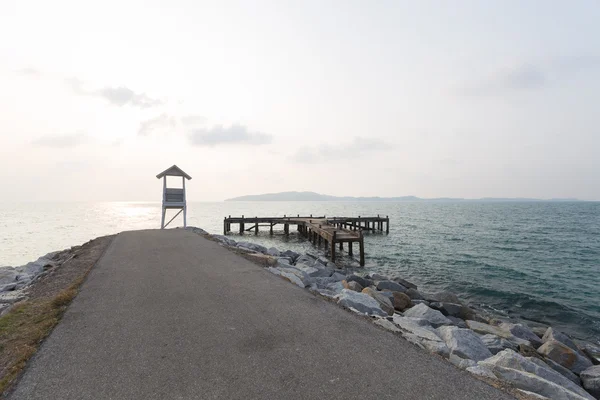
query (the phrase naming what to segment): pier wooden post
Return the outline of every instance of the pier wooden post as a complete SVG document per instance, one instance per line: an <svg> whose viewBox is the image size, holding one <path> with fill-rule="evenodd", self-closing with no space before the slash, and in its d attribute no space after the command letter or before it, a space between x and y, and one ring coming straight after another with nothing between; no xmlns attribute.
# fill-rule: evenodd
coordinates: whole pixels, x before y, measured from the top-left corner
<svg viewBox="0 0 600 400"><path fill-rule="evenodd" d="M335 264L335 246L337 231L334 231L333 233L333 237L331 243L330 249L331 253L330 257L333 263L334 262Z"/></svg>
<svg viewBox="0 0 600 400"><path fill-rule="evenodd" d="M339 245L339 250L342 251L343 249L343 242L340 242Z"/></svg>
<svg viewBox="0 0 600 400"><path fill-rule="evenodd" d="M284 232L286 236L289 235L289 225L290 224L286 223L284 225Z"/></svg>
<svg viewBox="0 0 600 400"><path fill-rule="evenodd" d="M349 242L348 245L348 253L351 257L353 254L353 242Z"/></svg>
<svg viewBox="0 0 600 400"><path fill-rule="evenodd" d="M227 233L227 220L228 219L224 218L223 229L223 235L226 235Z"/></svg>
<svg viewBox="0 0 600 400"><path fill-rule="evenodd" d="M386 216L386 234L389 234L389 216Z"/></svg>
<svg viewBox="0 0 600 400"><path fill-rule="evenodd" d="M258 222L255 222L255 235L258 235L259 230L259 226Z"/></svg>
<svg viewBox="0 0 600 400"><path fill-rule="evenodd" d="M364 248L364 242L363 233L361 230L360 235L359 243L360 259L360 266L363 267L364 267L365 263Z"/></svg>
<svg viewBox="0 0 600 400"><path fill-rule="evenodd" d="M270 235L273 235L273 223L271 223L270 226Z"/></svg>

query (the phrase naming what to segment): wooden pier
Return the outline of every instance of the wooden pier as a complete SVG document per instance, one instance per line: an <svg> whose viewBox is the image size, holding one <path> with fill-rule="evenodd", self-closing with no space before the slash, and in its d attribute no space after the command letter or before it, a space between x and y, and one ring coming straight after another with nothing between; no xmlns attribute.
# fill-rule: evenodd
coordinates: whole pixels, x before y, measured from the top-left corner
<svg viewBox="0 0 600 400"><path fill-rule="evenodd" d="M347 243L348 255L353 256L353 243L359 243L360 266L365 265L363 231L384 232L389 234L389 217L334 217L328 218L324 216L319 217L303 216L289 217L285 215L281 217L242 217L225 217L223 231L225 235L231 231L231 224L238 224L240 234L251 231L258 235L260 227L268 227L270 235L274 234L274 226L283 225L284 234L289 235L290 225L295 225L300 234L308 238L314 245L319 246L323 245L330 253L331 260L335 262L337 244L340 251L343 250L344 243Z"/></svg>

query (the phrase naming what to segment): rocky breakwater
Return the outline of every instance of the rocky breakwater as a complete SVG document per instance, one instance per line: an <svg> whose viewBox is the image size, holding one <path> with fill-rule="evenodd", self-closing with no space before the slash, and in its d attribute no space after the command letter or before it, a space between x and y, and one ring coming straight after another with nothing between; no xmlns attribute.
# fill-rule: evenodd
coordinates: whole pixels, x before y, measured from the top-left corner
<svg viewBox="0 0 600 400"><path fill-rule="evenodd" d="M52 274L54 270L70 259L77 256L77 253L81 246L76 246L66 250L52 252L24 265L15 267L8 266L4 267L0 267L0 315L5 314L13 304L27 297L27 289L35 282L48 274Z"/></svg>
<svg viewBox="0 0 600 400"><path fill-rule="evenodd" d="M314 293L329 299L354 312L370 317L375 324L400 336L419 347L446 359L454 365L488 381L500 381L523 393L539 398L578 400L600 398L600 349L592 345L580 346L568 336L550 327L536 326L532 328L521 322L496 319L475 309L464 303L452 292L427 293L402 277L389 277L378 274L358 274L329 262L326 258L269 248L248 242L237 242L225 236L215 235L211 237L228 247L272 257L272 265L267 268L270 272Z"/></svg>

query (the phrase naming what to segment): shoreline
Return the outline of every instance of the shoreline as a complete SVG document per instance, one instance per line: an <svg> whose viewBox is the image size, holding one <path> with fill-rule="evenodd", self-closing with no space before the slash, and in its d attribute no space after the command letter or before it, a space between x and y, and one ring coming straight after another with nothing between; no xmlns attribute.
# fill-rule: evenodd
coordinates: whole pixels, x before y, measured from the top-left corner
<svg viewBox="0 0 600 400"><path fill-rule="evenodd" d="M587 377L588 370L600 370L595 364L600 364L600 348L589 343L574 342L570 337L542 324L533 325L491 315L462 301L451 292L428 293L401 277L390 277L351 267L340 267L323 257L269 248L250 242L238 242L223 235L212 235L199 228L190 227L186 229L214 241L263 267L272 273L294 284L356 313L370 318L378 326L402 337L417 346L441 357L489 383L494 382L501 386L507 383L519 389L554 398L593 398L589 393L600 396L599 388L589 386L600 382L596 376ZM1 315L6 315L12 307L27 298L27 290L75 257L83 246L75 246L69 249L50 253L21 267L8 267L0 281L0 303ZM562 397L554 397L548 395L559 390ZM6 283L12 276L15 281Z"/></svg>

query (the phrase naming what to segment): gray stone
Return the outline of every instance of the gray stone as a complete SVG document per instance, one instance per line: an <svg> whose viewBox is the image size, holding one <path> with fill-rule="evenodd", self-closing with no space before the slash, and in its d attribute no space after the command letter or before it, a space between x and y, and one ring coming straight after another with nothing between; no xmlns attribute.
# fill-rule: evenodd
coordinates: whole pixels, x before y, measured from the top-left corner
<svg viewBox="0 0 600 400"><path fill-rule="evenodd" d="M548 358L578 374L593 365L591 361L584 355L572 349L566 345L554 339L551 339L546 341L543 345L538 348L538 353L539 353Z"/></svg>
<svg viewBox="0 0 600 400"><path fill-rule="evenodd" d="M315 290L317 293L325 297L332 299L334 299L337 294L339 294L338 292L330 291L332 290L318 288L318 289Z"/></svg>
<svg viewBox="0 0 600 400"><path fill-rule="evenodd" d="M391 302L388 297L375 290L371 288L364 288L361 292L371 297L377 301L382 309L389 315L394 315L394 308ZM356 283L355 281L350 283Z"/></svg>
<svg viewBox="0 0 600 400"><path fill-rule="evenodd" d="M357 275L351 274L353 275L349 275L344 279L348 282L354 281L359 283L363 288L370 286L370 282L366 279Z"/></svg>
<svg viewBox="0 0 600 400"><path fill-rule="evenodd" d="M237 246L237 242L234 240L223 235L211 235L211 239L212 238L223 244L227 246L234 247L235 247Z"/></svg>
<svg viewBox="0 0 600 400"><path fill-rule="evenodd" d="M291 282L301 287L302 289L306 287L303 277L298 275L299 271L292 268L278 268L270 267L266 269L272 273L283 277L287 279Z"/></svg>
<svg viewBox="0 0 600 400"><path fill-rule="evenodd" d="M16 281L15 283L3 284L5 285L0 286L0 292L4 292L16 290L17 285Z"/></svg>
<svg viewBox="0 0 600 400"><path fill-rule="evenodd" d="M583 398L592 398L583 389L538 359L532 358L527 358L509 349L505 349L494 356L478 363L489 368L500 378L507 380L512 383L517 387L524 390L529 390L547 396L551 393L550 389L555 389L554 386L562 388L561 392L567 391ZM530 382L527 378L528 376L537 378ZM509 371L521 372L519 374L513 373ZM578 398L573 396L564 398ZM551 383L551 385L546 384L545 382ZM546 382L538 381L540 379Z"/></svg>
<svg viewBox="0 0 600 400"><path fill-rule="evenodd" d="M560 342L575 351L580 352L579 348L570 337L563 333L556 330L551 327L548 327L543 336L541 342L545 343L546 341L553 340Z"/></svg>
<svg viewBox="0 0 600 400"><path fill-rule="evenodd" d="M294 268L303 272L308 275L315 273L316 273L320 270L312 266L310 266L304 263L300 263L298 262L291 267Z"/></svg>
<svg viewBox="0 0 600 400"><path fill-rule="evenodd" d="M581 372L580 376L582 380L584 388L588 390L594 397L600 398L600 365L596 365L588 368Z"/></svg>
<svg viewBox="0 0 600 400"><path fill-rule="evenodd" d="M548 358L544 359L545 364L546 364L554 370L573 382L574 383L580 386L582 385L581 379L578 376L568 369Z"/></svg>
<svg viewBox="0 0 600 400"><path fill-rule="evenodd" d="M267 250L267 254L275 257L279 257L281 253L277 248L273 247L272 247Z"/></svg>
<svg viewBox="0 0 600 400"><path fill-rule="evenodd" d="M314 277L330 277L334 272L334 270L326 267L319 269L317 269L317 271L309 273L309 276Z"/></svg>
<svg viewBox="0 0 600 400"><path fill-rule="evenodd" d="M466 371L470 372L472 374L477 376L495 380L497 379L493 372L490 369L483 366L477 364L476 366L466 368Z"/></svg>
<svg viewBox="0 0 600 400"><path fill-rule="evenodd" d="M430 303L428 301L424 300L415 300L417 299L413 300L412 301L413 306L420 304L425 304L423 305L429 306Z"/></svg>
<svg viewBox="0 0 600 400"><path fill-rule="evenodd" d="M307 265L310 266L314 265L316 258L308 254L304 254L296 258L295 263L302 263Z"/></svg>
<svg viewBox="0 0 600 400"><path fill-rule="evenodd" d="M418 286L400 277L393 277L391 280L396 282L409 289L417 290Z"/></svg>
<svg viewBox="0 0 600 400"><path fill-rule="evenodd" d="M453 353L451 353L449 357L449 361L456 366L461 369L466 369L470 367L474 367L477 366L477 362L473 361L474 360L462 358Z"/></svg>
<svg viewBox="0 0 600 400"><path fill-rule="evenodd" d="M287 265L292 266L293 262L293 261L291 258L287 257L278 257L276 262Z"/></svg>
<svg viewBox="0 0 600 400"><path fill-rule="evenodd" d="M452 323L454 325L459 327L460 328L468 328L465 321L462 319L457 317L451 316L446 316Z"/></svg>
<svg viewBox="0 0 600 400"><path fill-rule="evenodd" d="M356 292L362 292L363 288L359 283L355 281L350 281L352 282L347 282L347 285L344 287L350 290L352 290Z"/></svg>
<svg viewBox="0 0 600 400"><path fill-rule="evenodd" d="M334 272L331 276L331 280L332 279L336 281L341 281L345 279L346 277L346 276L338 272Z"/></svg>
<svg viewBox="0 0 600 400"><path fill-rule="evenodd" d="M471 320L467 320L466 323L469 328L474 331L478 333L483 335L487 334L491 334L508 340L517 345L522 344L526 345L530 345L530 342L526 341L526 340L514 337L510 332L497 326L495 326Z"/></svg>
<svg viewBox="0 0 600 400"><path fill-rule="evenodd" d="M436 331L428 326L421 325L416 321L410 318L404 317L397 315L393 315L393 323L403 330L415 335L422 339L433 341L442 341L442 340Z"/></svg>
<svg viewBox="0 0 600 400"><path fill-rule="evenodd" d="M265 254L267 253L267 248L264 246L255 243L247 242L238 242L237 245L238 248L246 249L254 251Z"/></svg>
<svg viewBox="0 0 600 400"><path fill-rule="evenodd" d="M298 259L300 255L297 253L291 250L285 250L281 255L289 258L294 262Z"/></svg>
<svg viewBox="0 0 600 400"><path fill-rule="evenodd" d="M405 311L404 316L409 317L422 318L427 320L432 326L437 327L443 325L450 325L453 323L438 311L434 310L430 308L424 304L419 304Z"/></svg>
<svg viewBox="0 0 600 400"><path fill-rule="evenodd" d="M443 326L437 329L438 334L444 341L450 350L450 355L454 354L462 358L466 358L477 361L483 360L493 355L491 353L478 336L472 331L468 329L462 329L455 326Z"/></svg>
<svg viewBox="0 0 600 400"><path fill-rule="evenodd" d="M413 300L424 300L424 298L420 292L413 288L408 288L405 293Z"/></svg>
<svg viewBox="0 0 600 400"><path fill-rule="evenodd" d="M341 280L336 282L333 282L328 285L327 285L326 289L327 289L336 293L336 294L340 294L345 288Z"/></svg>
<svg viewBox="0 0 600 400"><path fill-rule="evenodd" d="M400 284L396 282L388 280L384 281L379 281L377 284L377 289L381 291L386 290L400 292L405 292L406 288Z"/></svg>
<svg viewBox="0 0 600 400"><path fill-rule="evenodd" d="M379 318L374 321L375 324L380 326L387 330L394 332L400 332L400 330L395 324L388 320L384 318Z"/></svg>
<svg viewBox="0 0 600 400"><path fill-rule="evenodd" d="M514 351L518 349L516 345L508 340L492 334L487 334L479 336L482 341L490 351L494 355L506 349L510 349Z"/></svg>
<svg viewBox="0 0 600 400"><path fill-rule="evenodd" d="M185 229L193 232L200 235L208 235L209 233L203 229L198 227L187 226Z"/></svg>
<svg viewBox="0 0 600 400"><path fill-rule="evenodd" d="M377 301L368 295L363 293L358 293L347 289L343 289L340 294L336 296L337 302L339 305L356 310L360 313L371 315L387 316L386 312L382 310Z"/></svg>
<svg viewBox="0 0 600 400"><path fill-rule="evenodd" d="M387 297L392 305L393 307L394 305L394 301L393 292L387 291L380 291L382 292L377 292L386 297Z"/></svg>
<svg viewBox="0 0 600 400"><path fill-rule="evenodd" d="M504 322L499 325L500 328L505 330L511 333L515 337L525 340L529 341L533 347L539 347L542 343L541 338L534 333L531 329L523 324L516 324Z"/></svg>

